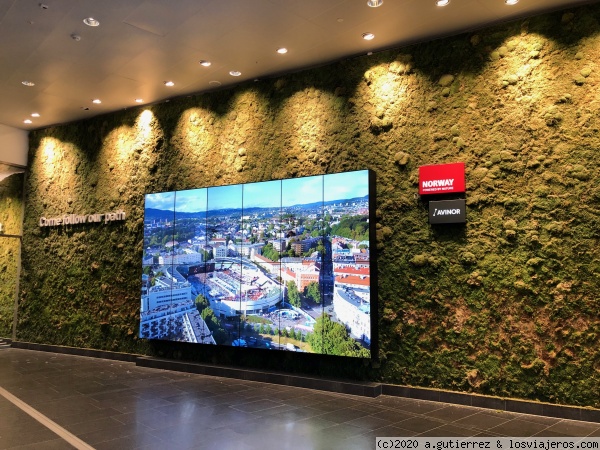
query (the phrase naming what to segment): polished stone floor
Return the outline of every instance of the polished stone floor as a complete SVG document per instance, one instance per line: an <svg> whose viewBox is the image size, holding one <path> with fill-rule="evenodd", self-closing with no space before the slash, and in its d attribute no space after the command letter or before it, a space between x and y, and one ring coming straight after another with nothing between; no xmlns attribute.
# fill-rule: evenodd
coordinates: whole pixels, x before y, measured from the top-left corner
<svg viewBox="0 0 600 450"><path fill-rule="evenodd" d="M300 388L182 373L139 367L132 363L9 348L0 349L0 449L73 449L66 439L42 424L47 420L95 449L260 449L373 449L378 436L600 436L600 424L518 414L387 396L381 396L375 399L323 392ZM41 417L33 418L8 399L12 395L39 413Z"/></svg>

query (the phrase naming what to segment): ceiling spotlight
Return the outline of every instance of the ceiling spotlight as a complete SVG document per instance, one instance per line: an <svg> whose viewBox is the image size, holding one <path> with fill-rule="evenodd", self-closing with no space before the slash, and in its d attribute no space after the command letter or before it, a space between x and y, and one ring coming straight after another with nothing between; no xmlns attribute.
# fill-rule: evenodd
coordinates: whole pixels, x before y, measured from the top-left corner
<svg viewBox="0 0 600 450"><path fill-rule="evenodd" d="M88 18L83 19L84 24L91 27L96 27L100 25L100 22L92 17L88 17Z"/></svg>
<svg viewBox="0 0 600 450"><path fill-rule="evenodd" d="M141 98L136 98L135 101L137 103L143 103L143 99Z"/></svg>
<svg viewBox="0 0 600 450"><path fill-rule="evenodd" d="M362 37L366 40L370 40L374 39L375 35L372 33L363 33Z"/></svg>
<svg viewBox="0 0 600 450"><path fill-rule="evenodd" d="M199 61L199 64L205 67L207 67L211 66L211 62L206 60L203 60Z"/></svg>
<svg viewBox="0 0 600 450"><path fill-rule="evenodd" d="M33 113L32 112L31 117L37 118L40 117L40 114L38 113Z"/></svg>
<svg viewBox="0 0 600 450"><path fill-rule="evenodd" d="M220 81L212 80L214 81L209 81L209 83L208 84L213 87L217 87L221 86L222 83Z"/></svg>
<svg viewBox="0 0 600 450"><path fill-rule="evenodd" d="M436 0L436 5L440 7L442 7L448 5L450 2L450 0Z"/></svg>
<svg viewBox="0 0 600 450"><path fill-rule="evenodd" d="M509 5L513 5L517 4L519 0L505 0L505 4Z"/></svg>
<svg viewBox="0 0 600 450"><path fill-rule="evenodd" d="M165 86L170 87L174 86L174 82L172 81L166 81L164 82Z"/></svg>
<svg viewBox="0 0 600 450"><path fill-rule="evenodd" d="M230 75L236 77L237 77L241 76L241 72L239 71L235 71L233 70L229 72Z"/></svg>
<svg viewBox="0 0 600 450"><path fill-rule="evenodd" d="M39 8L45 10L49 9L49 6L48 5L43 3L39 3Z"/></svg>
<svg viewBox="0 0 600 450"><path fill-rule="evenodd" d="M33 121L29 119L25 119L24 122L26 124L31 124L32 122Z"/></svg>
<svg viewBox="0 0 600 450"><path fill-rule="evenodd" d="M288 52L287 48L283 47L277 49L277 53L282 54L286 54Z"/></svg>
<svg viewBox="0 0 600 450"><path fill-rule="evenodd" d="M378 7L382 5L383 4L383 0L368 0L367 3L368 6L371 7Z"/></svg>
<svg viewBox="0 0 600 450"><path fill-rule="evenodd" d="M22 84L29 87L35 86L35 83L30 81L24 80L23 82L22 80Z"/></svg>
<svg viewBox="0 0 600 450"><path fill-rule="evenodd" d="M99 99L94 99L93 98L92 103L97 104L101 104L101 100Z"/></svg>
<svg viewBox="0 0 600 450"><path fill-rule="evenodd" d="M81 40L81 36L77 34L73 33L72 35L71 33L71 37L74 41L79 42Z"/></svg>

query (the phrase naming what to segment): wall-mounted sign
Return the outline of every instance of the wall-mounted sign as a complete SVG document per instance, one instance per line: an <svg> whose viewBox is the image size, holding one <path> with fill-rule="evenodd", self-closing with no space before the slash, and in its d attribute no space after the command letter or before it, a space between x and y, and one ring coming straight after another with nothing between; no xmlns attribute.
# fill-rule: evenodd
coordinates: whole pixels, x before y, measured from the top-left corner
<svg viewBox="0 0 600 450"><path fill-rule="evenodd" d="M459 199L457 200L431 201L429 203L429 220L430 224L466 223L466 199Z"/></svg>
<svg viewBox="0 0 600 450"><path fill-rule="evenodd" d="M126 213L119 209L118 211L101 214L77 215L79 214L67 214L60 216L48 218L44 217L40 217L39 224L40 227L48 227L83 224L88 223L106 223L117 221L124 221L126 218Z"/></svg>
<svg viewBox="0 0 600 450"><path fill-rule="evenodd" d="M419 195L458 193L465 192L465 168L464 163L450 163L452 164L430 165L419 167Z"/></svg>

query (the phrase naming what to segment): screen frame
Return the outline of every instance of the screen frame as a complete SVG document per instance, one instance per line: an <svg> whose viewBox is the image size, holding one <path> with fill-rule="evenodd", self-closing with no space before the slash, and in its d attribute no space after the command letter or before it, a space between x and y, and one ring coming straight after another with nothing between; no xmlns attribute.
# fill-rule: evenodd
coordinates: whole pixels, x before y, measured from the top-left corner
<svg viewBox="0 0 600 450"><path fill-rule="evenodd" d="M301 180L313 177L322 177L321 181L325 187L325 181L329 176L351 174L358 172L364 172L366 177L366 189L368 193L368 246L369 276L370 282L368 290L369 299L370 333L370 341L368 347L362 347L368 349L368 355L352 356L323 352L310 352L308 354L334 356L342 356L352 358L377 359L379 347L378 342L378 279L376 229L375 225L376 215L376 186L375 173L368 169L345 172L315 175L307 177L298 177L257 182L218 186L211 186L174 191L145 193L144 214L144 249L146 239L147 207L146 202L149 196L156 195L162 195L171 193L175 196L180 192L198 190L207 190L215 188L223 188L227 186L241 186L242 192L245 185L255 185L259 183L278 182L283 183L287 180ZM142 323L141 316L143 312L141 307L140 314L140 324L139 337L151 340L160 340L170 342L176 342L169 339L163 337L150 337L142 335ZM173 236L175 233L177 212L175 207L176 201L174 199L173 212ZM325 198L323 193L322 217L325 218ZM332 283L334 287L337 283L332 265ZM208 217L209 211L217 211L209 208L209 201L207 200L206 209ZM324 231L319 237L321 238L327 237L332 238L332 234L326 235ZM219 346L230 347L241 346L229 344L218 344ZM278 344L278 348L282 350L292 350ZM242 330L238 328L238 336L242 337ZM358 344L359 339L349 336ZM208 345L208 342L200 342L200 345ZM307 202L300 205L307 205L312 202ZM205 242L209 242L207 234ZM321 297L324 290L320 289ZM242 218L243 214L243 200L242 202ZM347 323L345 328L349 329ZM208 218L206 224L208 228ZM281 333L281 327L278 332ZM208 233L207 228L204 229Z"/></svg>

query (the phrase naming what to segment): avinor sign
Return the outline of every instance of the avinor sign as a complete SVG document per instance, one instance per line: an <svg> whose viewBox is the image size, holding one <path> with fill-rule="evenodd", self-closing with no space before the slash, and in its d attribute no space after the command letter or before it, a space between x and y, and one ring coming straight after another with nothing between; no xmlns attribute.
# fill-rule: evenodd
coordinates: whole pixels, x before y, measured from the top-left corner
<svg viewBox="0 0 600 450"><path fill-rule="evenodd" d="M465 167L464 163L453 163L449 164L419 166L419 195L436 194L460 193L465 192Z"/></svg>
<svg viewBox="0 0 600 450"><path fill-rule="evenodd" d="M466 222L466 199L459 199L457 200L431 201L429 203L429 220L430 224L464 223Z"/></svg>
<svg viewBox="0 0 600 450"><path fill-rule="evenodd" d="M79 215L77 214L63 214L65 215L49 218L41 217L39 221L39 227L48 227L70 225L75 225L89 223L107 223L115 221L124 221L126 218L126 213L122 210L117 210L119 211L100 214Z"/></svg>

